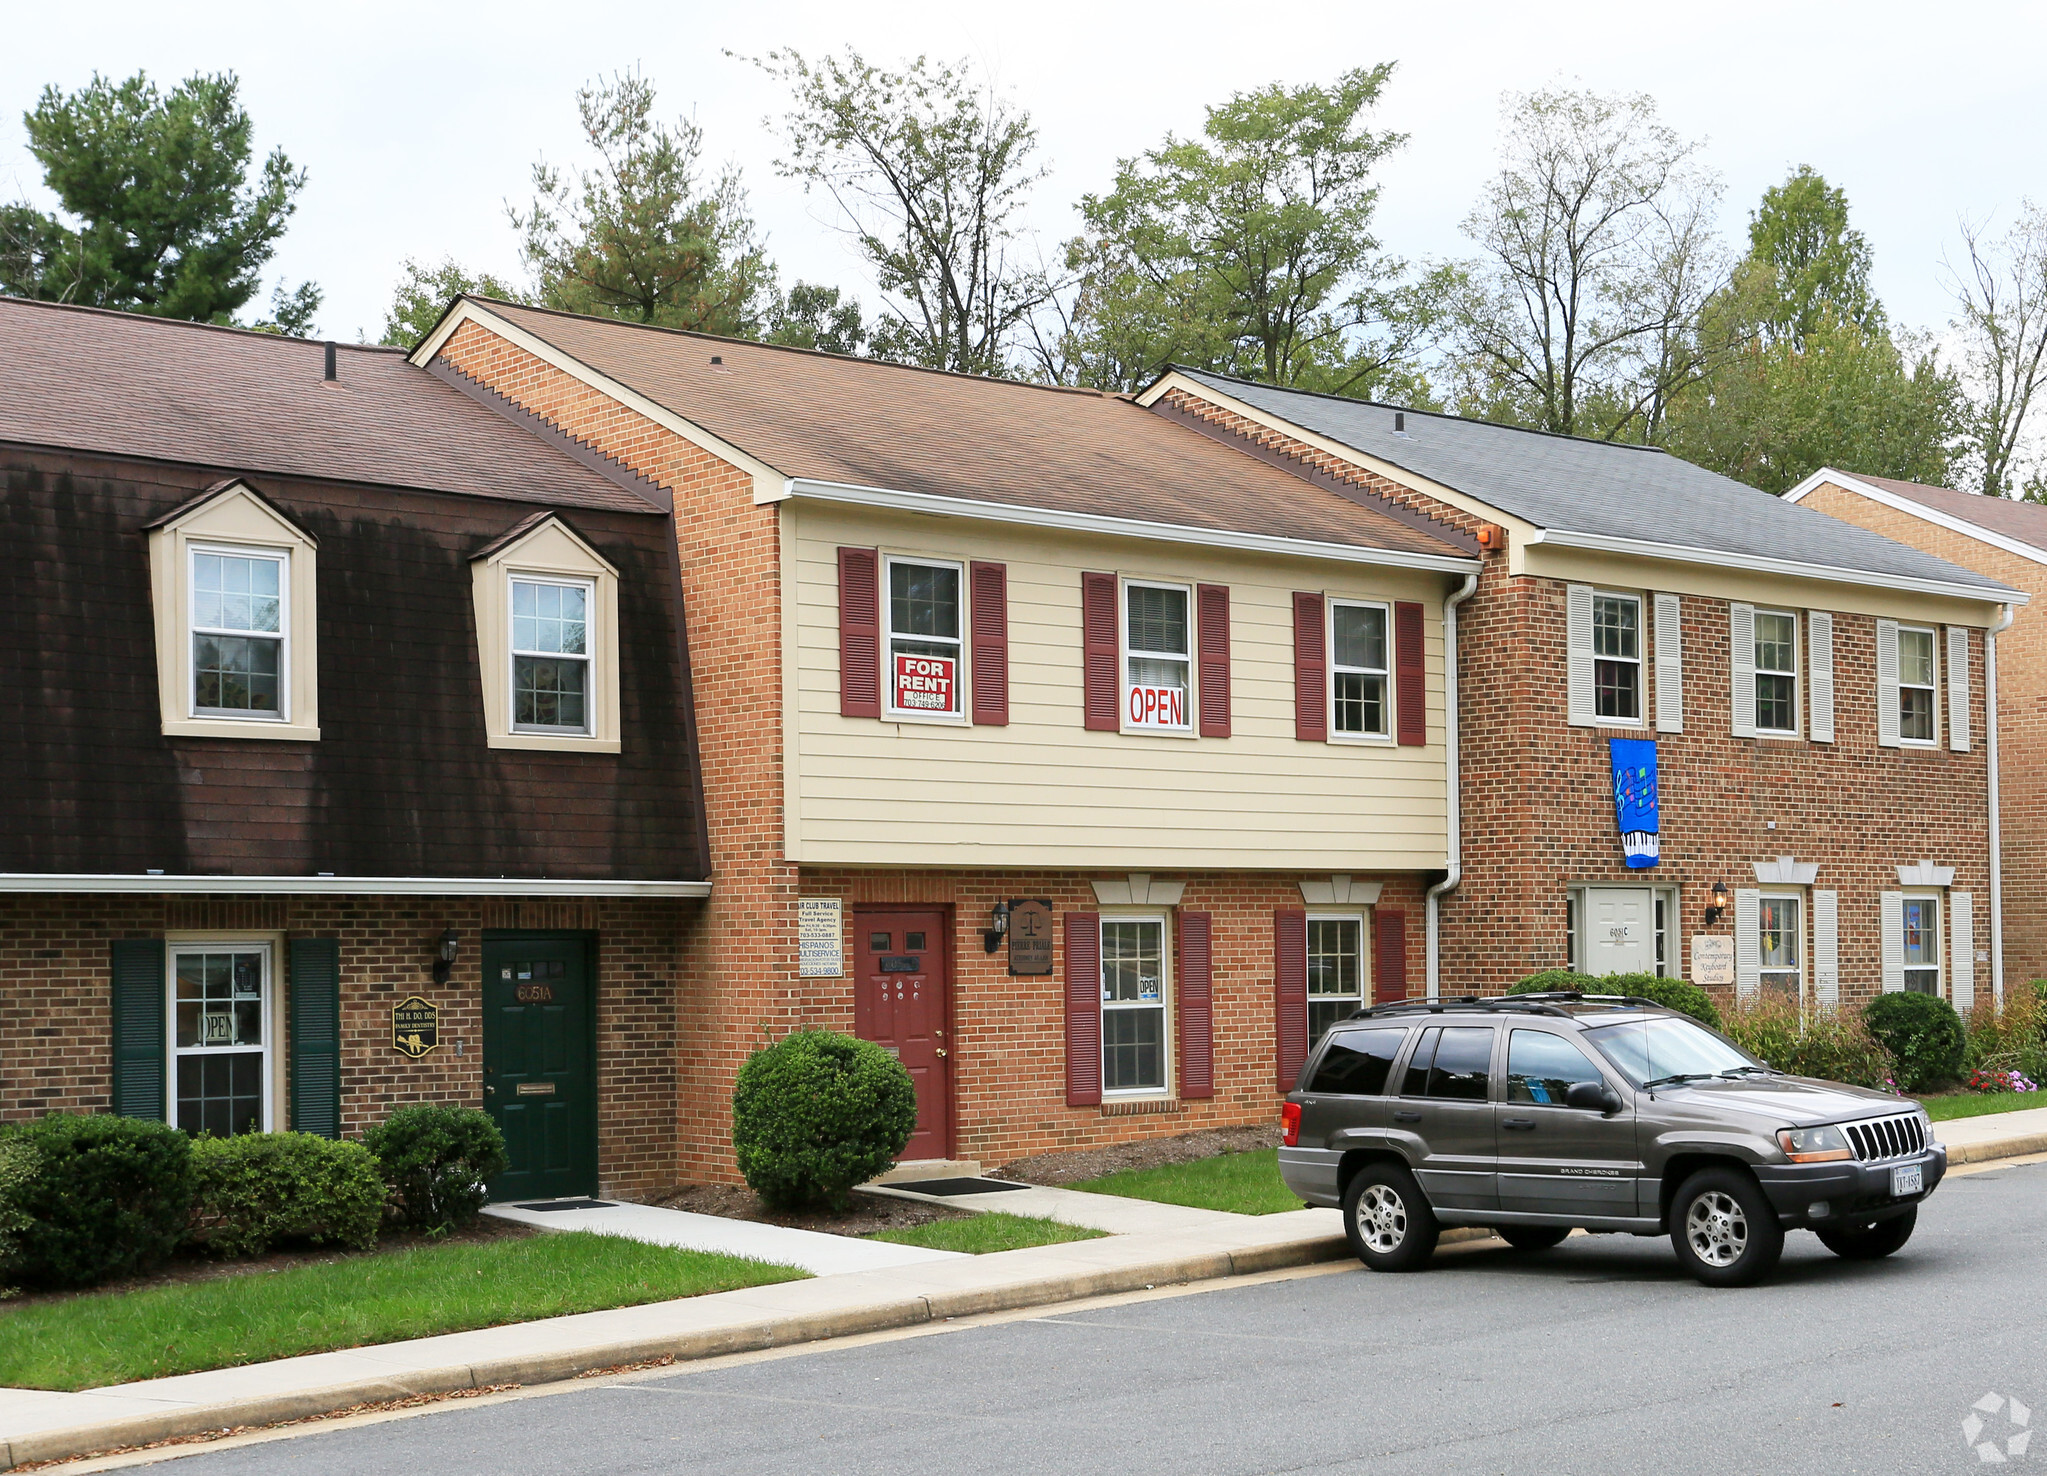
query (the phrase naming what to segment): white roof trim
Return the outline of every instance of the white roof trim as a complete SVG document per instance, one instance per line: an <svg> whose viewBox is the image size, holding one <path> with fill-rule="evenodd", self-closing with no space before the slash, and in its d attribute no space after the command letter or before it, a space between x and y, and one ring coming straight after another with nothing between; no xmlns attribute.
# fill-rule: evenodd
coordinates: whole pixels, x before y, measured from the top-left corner
<svg viewBox="0 0 2047 1476"><path fill-rule="evenodd" d="M1837 566L1813 564L1797 560L1743 554L1557 529L1541 529L1529 536L1527 542L1654 559L1747 570L1783 576L1891 590L1904 590L1988 604L2024 604L2030 598L2026 593L1932 579L1855 570Z"/></svg>
<svg viewBox="0 0 2047 1476"><path fill-rule="evenodd" d="M171 876L155 874L0 873L0 893L133 893L175 895L219 894L236 895L404 895L534 897L643 897L706 898L712 893L710 881L662 880L568 880L520 878L365 877L355 876Z"/></svg>
<svg viewBox="0 0 2047 1476"><path fill-rule="evenodd" d="M1478 557L1422 554L1039 508L987 501L793 478L787 482L786 496L802 499L1078 532L1388 567L1410 568L1461 574L1479 569Z"/></svg>
<svg viewBox="0 0 2047 1476"><path fill-rule="evenodd" d="M1752 866L1758 884L1810 885L1816 880L1819 864L1814 862L1797 862L1793 856L1780 856L1771 862L1753 862Z"/></svg>
<svg viewBox="0 0 2047 1476"><path fill-rule="evenodd" d="M1928 859L1912 865L1901 864L1896 867L1900 885L1945 887L1952 884L1956 870L1955 866L1939 865Z"/></svg>
<svg viewBox="0 0 2047 1476"><path fill-rule="evenodd" d="M1972 538L2029 561L2047 565L2047 549L1988 529L1977 523L1892 492L1847 474L1823 467L1784 495L1784 501L1797 503L1819 485L1829 483L1890 508Z"/></svg>

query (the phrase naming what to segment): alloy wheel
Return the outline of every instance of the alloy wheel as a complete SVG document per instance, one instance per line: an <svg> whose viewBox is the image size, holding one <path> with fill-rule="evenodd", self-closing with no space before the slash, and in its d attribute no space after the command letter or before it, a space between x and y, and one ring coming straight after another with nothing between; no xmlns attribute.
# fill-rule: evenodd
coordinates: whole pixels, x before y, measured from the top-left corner
<svg viewBox="0 0 2047 1476"><path fill-rule="evenodd" d="M1408 1229L1408 1210L1398 1192L1384 1182L1368 1185L1357 1200L1355 1215L1359 1237L1368 1248L1377 1253L1388 1254L1398 1249L1406 1237Z"/></svg>
<svg viewBox="0 0 2047 1476"><path fill-rule="evenodd" d="M1742 1257L1749 1243L1749 1227L1745 1212L1733 1196L1721 1190L1709 1190L1692 1200L1686 1218L1686 1236L1693 1253L1706 1265L1718 1268L1730 1267Z"/></svg>

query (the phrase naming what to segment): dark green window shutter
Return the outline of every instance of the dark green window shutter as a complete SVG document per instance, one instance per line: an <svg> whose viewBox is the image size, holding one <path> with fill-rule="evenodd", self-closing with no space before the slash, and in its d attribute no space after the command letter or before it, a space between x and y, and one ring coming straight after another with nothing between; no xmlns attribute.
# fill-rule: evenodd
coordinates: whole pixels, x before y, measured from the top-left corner
<svg viewBox="0 0 2047 1476"><path fill-rule="evenodd" d="M112 942L112 1038L113 1044L112 1107L117 1115L163 1121L167 1117L165 945L161 939L127 939Z"/></svg>
<svg viewBox="0 0 2047 1476"><path fill-rule="evenodd" d="M289 950L291 1129L334 1139L340 1136L340 1031L338 939L330 938L292 939Z"/></svg>

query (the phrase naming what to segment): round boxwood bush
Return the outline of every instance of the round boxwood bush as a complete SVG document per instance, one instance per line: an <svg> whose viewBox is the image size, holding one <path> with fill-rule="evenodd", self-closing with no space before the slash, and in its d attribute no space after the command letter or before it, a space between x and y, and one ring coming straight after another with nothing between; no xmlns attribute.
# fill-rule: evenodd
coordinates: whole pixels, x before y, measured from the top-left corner
<svg viewBox="0 0 2047 1476"><path fill-rule="evenodd" d="M1587 994L1636 996L1651 999L1661 1006L1690 1015L1713 1028L1721 1028L1719 1012L1704 989L1681 980L1641 972L1592 977L1560 968L1533 974L1510 987L1509 994L1576 990Z"/></svg>
<svg viewBox="0 0 2047 1476"><path fill-rule="evenodd" d="M1926 1091L1957 1078L1964 1062L1965 1034L1961 1020L1951 1004L1937 996L1905 991L1877 995L1863 1010L1870 1032L1898 1063L1898 1086L1907 1091Z"/></svg>
<svg viewBox="0 0 2047 1476"><path fill-rule="evenodd" d="M20 1269L19 1255L20 1235L31 1222L22 1200L34 1178L39 1159L32 1146L20 1137L0 1137L0 1298L8 1297Z"/></svg>
<svg viewBox="0 0 2047 1476"><path fill-rule="evenodd" d="M805 1030L755 1052L740 1068L733 1103L733 1139L740 1171L766 1204L782 1209L821 1205L843 1210L852 1187L883 1173L903 1150L916 1126L917 1107L914 1084L899 1060L875 1044L829 1030Z"/></svg>
<svg viewBox="0 0 2047 1476"><path fill-rule="evenodd" d="M190 1143L185 1134L163 1123L104 1115L53 1115L7 1128L7 1139L26 1144L34 1157L34 1170L13 1196L15 1208L26 1220L19 1233L16 1257L22 1282L50 1287L82 1287L148 1271L170 1253L185 1236L191 1203Z"/></svg>
<svg viewBox="0 0 2047 1476"><path fill-rule="evenodd" d="M283 1243L336 1244L364 1250L374 1244L388 1195L375 1158L361 1143L333 1140L303 1132L278 1132L198 1139L192 1147L194 1197L191 1241L212 1254L227 1257L255 1256Z"/></svg>
<svg viewBox="0 0 2047 1476"><path fill-rule="evenodd" d="M505 1171L509 1163L502 1134L485 1112L467 1107L420 1104L397 1109L386 1121L364 1133L363 1144L377 1159L380 1173L390 1191L392 1212L398 1223L439 1235L472 1221L487 1199L487 1181Z"/></svg>

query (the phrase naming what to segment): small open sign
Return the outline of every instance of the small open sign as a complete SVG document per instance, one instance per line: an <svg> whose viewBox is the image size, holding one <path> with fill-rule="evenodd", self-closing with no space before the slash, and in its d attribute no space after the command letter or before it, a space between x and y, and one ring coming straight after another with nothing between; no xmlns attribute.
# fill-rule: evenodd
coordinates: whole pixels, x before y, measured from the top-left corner
<svg viewBox="0 0 2047 1476"><path fill-rule="evenodd" d="M1186 695L1181 687L1133 685L1128 690L1126 717L1129 727L1155 729L1174 729L1187 727L1185 707Z"/></svg>

